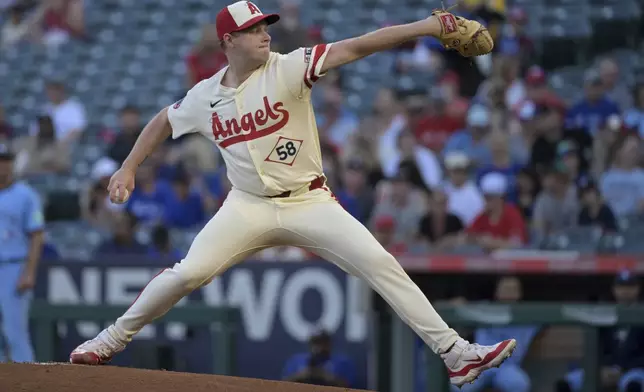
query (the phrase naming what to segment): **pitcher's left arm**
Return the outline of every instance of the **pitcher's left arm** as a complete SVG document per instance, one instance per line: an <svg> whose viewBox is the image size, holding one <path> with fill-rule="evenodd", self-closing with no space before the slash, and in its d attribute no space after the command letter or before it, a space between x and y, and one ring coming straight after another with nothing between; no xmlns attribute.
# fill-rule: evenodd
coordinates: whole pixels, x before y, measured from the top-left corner
<svg viewBox="0 0 644 392"><path fill-rule="evenodd" d="M415 22L382 28L358 37L348 39L331 44L329 51L320 71L323 73L329 70L355 61L375 53L392 49L403 43L420 37L431 36L438 38L445 47L457 50L463 57L469 57L487 54L493 49L493 41L487 29L478 22L453 15L447 11L433 11L429 18Z"/></svg>

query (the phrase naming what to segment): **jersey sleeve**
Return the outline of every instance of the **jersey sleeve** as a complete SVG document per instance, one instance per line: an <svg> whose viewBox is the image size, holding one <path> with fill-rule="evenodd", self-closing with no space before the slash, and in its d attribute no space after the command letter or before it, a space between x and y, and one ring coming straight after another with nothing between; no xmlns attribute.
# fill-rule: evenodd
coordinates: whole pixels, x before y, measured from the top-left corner
<svg viewBox="0 0 644 392"><path fill-rule="evenodd" d="M23 216L24 220L23 227L24 231L28 233L32 233L43 229L45 224L42 204L40 198L36 192L29 189L26 193L24 214Z"/></svg>
<svg viewBox="0 0 644 392"><path fill-rule="evenodd" d="M168 107L168 118L172 128L172 138L176 139L183 135L198 132L200 118L198 108L199 108L196 88L200 86L197 85L187 93L185 97Z"/></svg>
<svg viewBox="0 0 644 392"><path fill-rule="evenodd" d="M326 74L321 72L322 67L332 44L320 44L307 48L300 48L285 55L281 55L280 68L281 74L291 92L298 97L302 97L310 93L311 88L320 78Z"/></svg>

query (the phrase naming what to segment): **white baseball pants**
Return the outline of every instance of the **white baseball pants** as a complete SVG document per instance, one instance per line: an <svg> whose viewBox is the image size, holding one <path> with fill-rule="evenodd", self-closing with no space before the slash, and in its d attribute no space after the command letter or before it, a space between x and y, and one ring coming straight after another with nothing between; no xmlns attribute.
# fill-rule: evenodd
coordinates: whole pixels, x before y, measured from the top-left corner
<svg viewBox="0 0 644 392"><path fill-rule="evenodd" d="M340 206L329 191L323 188L284 198L263 198L235 189L231 191L222 207L195 238L185 258L170 269L164 270L149 283L126 313L107 329L112 336L125 342L131 341L132 337L146 325L162 316L183 297L208 282L217 275L262 249L278 245L290 245L304 248L335 264L348 273L366 280L374 290L380 294L403 320L437 353L442 353L452 346L459 336L442 320L425 296L390 253L385 250L365 227Z"/></svg>

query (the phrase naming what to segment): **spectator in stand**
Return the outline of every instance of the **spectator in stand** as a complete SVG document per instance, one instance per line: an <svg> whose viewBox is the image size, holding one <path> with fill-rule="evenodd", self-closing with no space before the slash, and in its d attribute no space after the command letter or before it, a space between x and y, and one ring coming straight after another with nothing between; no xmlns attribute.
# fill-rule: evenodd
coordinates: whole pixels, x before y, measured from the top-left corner
<svg viewBox="0 0 644 392"><path fill-rule="evenodd" d="M625 137L623 141L616 146L616 154L611 168L602 175L600 187L601 192L609 206L618 217L640 214L644 211L644 170L637 165L639 157L640 141L636 135L630 135Z"/></svg>
<svg viewBox="0 0 644 392"><path fill-rule="evenodd" d="M606 95L605 88L599 73L592 69L586 72L584 79L584 83L585 97L569 109L566 115L565 124L565 129L572 130L584 131L589 134L595 136L601 127L611 115L620 114L619 108L616 102L612 100Z"/></svg>
<svg viewBox="0 0 644 392"><path fill-rule="evenodd" d="M172 246L169 230L164 225L158 225L152 230L151 237L151 243L148 252L148 256L154 258L162 258L174 260L180 260L183 256L180 251Z"/></svg>
<svg viewBox="0 0 644 392"><path fill-rule="evenodd" d="M470 161L466 154L462 152L453 151L448 153L445 157L444 163L447 174L443 189L448 199L448 211L458 217L465 226L469 226L474 220L483 210L485 203L484 199L480 191L476 185L470 178L469 172L470 168Z"/></svg>
<svg viewBox="0 0 644 392"><path fill-rule="evenodd" d="M357 160L351 160L346 164L342 174L342 185L335 193L340 204L355 218L364 224L368 221L373 210L374 204L374 199L373 190L369 188L367 181L367 169L361 161Z"/></svg>
<svg viewBox="0 0 644 392"><path fill-rule="evenodd" d="M537 197L541 191L541 185L539 177L536 171L530 168L523 168L517 175L517 190L516 205L520 210L525 221L530 222L532 218L534 207Z"/></svg>
<svg viewBox="0 0 644 392"><path fill-rule="evenodd" d="M391 253L398 254L407 253L409 250L409 244L406 242L397 240L397 233L396 220L393 216L387 215L381 215L373 220L372 227L373 235L384 248Z"/></svg>
<svg viewBox="0 0 644 392"><path fill-rule="evenodd" d="M417 112L423 114L419 115L415 115L412 105L410 116L412 118L417 117L414 121L410 123L416 138L421 145L436 152L440 152L449 138L457 131L464 126L462 117L448 113L448 109L447 94L450 94L450 99L457 100L454 96L454 90L450 87L441 89L437 88L433 89L430 101L426 107L419 107Z"/></svg>
<svg viewBox="0 0 644 392"><path fill-rule="evenodd" d="M186 58L187 80L187 89L189 89L201 81L210 78L227 65L227 59L221 48L220 42L217 35L215 24L208 24L203 26L200 39Z"/></svg>
<svg viewBox="0 0 644 392"><path fill-rule="evenodd" d="M577 186L583 186L591 180L582 169L581 165L580 152L575 142L571 140L563 140L557 144L557 159L556 157L557 164L563 165L563 168Z"/></svg>
<svg viewBox="0 0 644 392"><path fill-rule="evenodd" d="M355 366L350 358L342 354L333 352L331 337L326 331L321 331L311 336L309 340L309 352L297 354L288 359L283 370L282 379L288 381L314 385L331 386L350 388L356 388L356 371Z"/></svg>
<svg viewBox="0 0 644 392"><path fill-rule="evenodd" d="M609 206L605 204L598 189L594 183L589 183L580 189L581 207L578 218L578 224L581 226L591 226L600 227L605 232L615 232L619 230L615 216Z"/></svg>
<svg viewBox="0 0 644 392"><path fill-rule="evenodd" d="M464 392L479 392L491 387L500 392L529 392L531 387L531 381L528 375L521 366L535 337L539 331L539 327L529 326L509 326L477 328L474 333L474 342L483 345L489 344L499 338L505 339L512 338L517 339L517 348L511 357L500 367L485 373L472 384L465 384L460 390ZM495 303L514 304L522 300L523 292L520 280L515 277L502 277L497 284L495 294ZM452 391L457 392L459 389L453 386Z"/></svg>
<svg viewBox="0 0 644 392"><path fill-rule="evenodd" d="M601 363L600 376L600 386L606 390L624 392L641 392L644 388L644 327L619 326L617 327L606 327L600 329L600 359ZM623 306L635 305L640 302L641 285L638 278L628 271L624 271L619 273L613 286L613 294L617 303ZM584 374L583 369L577 369L567 374L564 380L558 382L556 386L556 392L578 392L582 390Z"/></svg>
<svg viewBox="0 0 644 392"><path fill-rule="evenodd" d="M397 154L381 164L384 174L389 177L395 176L402 171L406 171L413 185L418 188L422 189L431 190L439 186L443 176L441 167L437 157L432 151L419 145L411 131L405 130L399 134L398 147Z"/></svg>
<svg viewBox="0 0 644 392"><path fill-rule="evenodd" d="M439 251L452 248L459 243L459 235L465 227L462 221L455 215L448 211L448 199L446 194L440 190L432 192L429 210L427 214L421 218L418 233L418 238L427 248Z"/></svg>
<svg viewBox="0 0 644 392"><path fill-rule="evenodd" d="M593 143L591 151L592 161L589 165L589 170L593 178L600 179L603 175L610 167L615 154L616 149L623 139L623 135L629 133L627 128L619 115L611 115L604 125L593 139Z"/></svg>
<svg viewBox="0 0 644 392"><path fill-rule="evenodd" d="M136 217L137 221L144 225L154 225L163 222L165 207L172 191L171 186L167 181L158 179L155 169L150 162L146 162L139 167L137 173L136 186L129 198L125 208L131 214Z"/></svg>
<svg viewBox="0 0 644 392"><path fill-rule="evenodd" d="M280 23L275 25L271 30L271 42L272 50L284 54L289 53L301 47L308 47L312 44L309 32L306 27L302 26L300 12L301 0L279 0L280 9L279 13L280 17Z"/></svg>
<svg viewBox="0 0 644 392"><path fill-rule="evenodd" d="M8 8L9 17L2 26L0 33L0 49L5 49L18 43L23 42L33 37L33 29L36 23L40 21L45 10L44 7L39 7L38 11L29 16L26 15L26 8L21 4L15 4Z"/></svg>
<svg viewBox="0 0 644 392"><path fill-rule="evenodd" d="M467 240L488 251L522 247L527 241L527 228L520 211L514 206L506 202L505 198L508 191L507 177L499 173L492 172L484 176L481 180L480 186L486 200L485 209L467 229Z"/></svg>
<svg viewBox="0 0 644 392"><path fill-rule="evenodd" d="M370 124L375 128L371 131L377 136L377 144L376 151L379 162L386 162L397 155L399 134L408 127L407 117L403 107L398 97L393 90L386 88L382 88L377 93L373 103L373 120Z"/></svg>
<svg viewBox="0 0 644 392"><path fill-rule="evenodd" d="M535 204L532 219L532 225L535 233L541 238L553 233L576 226L580 207L576 187L569 174L562 165L557 165L543 178L543 190L538 196Z"/></svg>
<svg viewBox="0 0 644 392"><path fill-rule="evenodd" d="M6 143L12 140L14 135L13 128L6 118L6 114L3 106L0 103L0 143Z"/></svg>
<svg viewBox="0 0 644 392"><path fill-rule="evenodd" d="M81 215L82 219L98 229L110 230L113 226L115 215L122 210L122 206L117 204L112 203L109 199L109 194L107 190L111 176L115 173L119 166L117 163L108 158L103 158L96 162L92 170L91 176L91 180L84 192L81 193L80 202Z"/></svg>
<svg viewBox="0 0 644 392"><path fill-rule="evenodd" d="M44 113L52 118L57 142L58 141L72 146L79 138L87 126L87 120L84 105L78 100L74 98L68 97L63 83L58 81L49 81L46 87L46 91L48 102L43 109ZM38 124L33 124L31 130L31 135L35 135L38 131Z"/></svg>
<svg viewBox="0 0 644 392"><path fill-rule="evenodd" d="M373 188L383 177L382 170L378 161L376 151L377 142L372 133L375 126L373 117L369 117L362 120L361 124L357 133L351 139L347 146L343 149L341 159L344 163L354 160L358 160L364 165L367 176L367 182L369 187Z"/></svg>
<svg viewBox="0 0 644 392"><path fill-rule="evenodd" d="M142 130L142 125L140 115L140 111L136 107L128 105L121 109L120 118L120 127L119 132L109 148L107 156L120 164L122 164L132 149L138 137Z"/></svg>
<svg viewBox="0 0 644 392"><path fill-rule="evenodd" d="M453 151L461 151L467 154L473 166L485 165L491 163L492 159L492 154L487 142L490 126L490 112L486 107L479 105L473 105L470 109L467 116L467 129L459 131L452 135L448 140L443 151L444 155Z"/></svg>
<svg viewBox="0 0 644 392"><path fill-rule="evenodd" d="M500 132L494 132L488 139L492 158L490 164L486 165L481 165L477 173L477 178L479 183L484 176L489 173L499 173L505 176L507 180L508 188L507 198L512 202L516 202L516 176L523 167L523 165L516 163L511 151L509 138L507 134Z"/></svg>
<svg viewBox="0 0 644 392"><path fill-rule="evenodd" d="M525 83L521 78L521 70L519 60L517 57L509 56L504 56L497 61L499 61L500 73L505 85L505 103L507 108L512 108L525 99L527 93Z"/></svg>
<svg viewBox="0 0 644 392"><path fill-rule="evenodd" d="M599 62L598 69L603 86L609 99L617 103L618 106L622 111L627 110L633 107L633 99L632 92L621 77L618 63L612 58L604 58Z"/></svg>
<svg viewBox="0 0 644 392"><path fill-rule="evenodd" d="M62 143L57 143L52 119L48 116L40 116L37 121L37 135L22 139L22 146L19 147L19 152L16 158L15 167L17 175L22 176L27 176L45 174L63 174L69 172L71 165L71 161L70 157L71 149L69 145Z"/></svg>
<svg viewBox="0 0 644 392"><path fill-rule="evenodd" d="M634 88L632 93L633 97L633 101L634 105L625 113L624 117L624 121L627 126L632 129L639 133L640 137L644 138L644 83L638 83Z"/></svg>
<svg viewBox="0 0 644 392"><path fill-rule="evenodd" d="M146 255L148 252L148 248L140 243L136 238L137 218L133 215L128 213L116 214L113 223L112 238L103 242L95 251L95 255L105 256Z"/></svg>
<svg viewBox="0 0 644 392"><path fill-rule="evenodd" d="M549 114L556 114L562 117L566 115L566 105L564 101L552 91L548 85L545 71L540 66L534 65L526 70L525 79L525 97L511 108L516 114L520 114L525 105L534 105L547 108ZM549 120L552 127L561 124L555 121L557 119L548 117L541 120L543 121Z"/></svg>
<svg viewBox="0 0 644 392"><path fill-rule="evenodd" d="M37 33L42 36L42 42L49 47L57 47L73 39L82 39L86 37L84 11L84 0L43 0L40 6L44 8L42 15L41 27Z"/></svg>
<svg viewBox="0 0 644 392"><path fill-rule="evenodd" d="M445 104L445 110L447 117L454 120L458 125L452 132L462 129L465 125L465 119L470 106L471 106L471 99L465 97L460 94L460 79L459 75L451 71L447 71L440 78L436 87L440 92L439 96L443 97ZM438 151L442 150L443 146L442 144L438 150Z"/></svg>
<svg viewBox="0 0 644 392"><path fill-rule="evenodd" d="M165 197L164 210L164 220L166 225L170 228L177 228L184 229L193 228L204 223L207 219L204 202L202 195L196 192L191 190L191 185L190 176L185 172L180 170L176 175L172 182L171 192Z"/></svg>
<svg viewBox="0 0 644 392"><path fill-rule="evenodd" d="M395 242L402 243L406 243L416 237L420 218L424 215L427 210L425 194L421 191L414 188L409 178L408 174L403 172L388 180L380 183L376 191L376 204L371 219L371 227L374 228L374 223L382 216L394 217L395 221Z"/></svg>
<svg viewBox="0 0 644 392"><path fill-rule="evenodd" d="M232 187L226 173L226 167L222 166L218 170L204 174L203 183L199 181L193 181L193 185L197 191L199 191L206 198L212 198L215 202L218 209L223 203ZM211 210L208 211L213 215L217 211ZM199 188L202 184L203 188Z"/></svg>
<svg viewBox="0 0 644 392"><path fill-rule="evenodd" d="M512 8L508 13L507 17L508 23L504 25L498 44L498 52L503 55L518 57L520 64L524 66L531 63L534 59L536 54L534 44L525 31L529 16L523 9L517 6Z"/></svg>
<svg viewBox="0 0 644 392"><path fill-rule="evenodd" d="M316 120L320 137L324 140L324 142L333 146L340 152L357 130L359 125L359 119L357 115L344 105L344 97L340 87L333 85L326 85L324 88L324 100L321 105L321 107L316 113Z"/></svg>
<svg viewBox="0 0 644 392"><path fill-rule="evenodd" d="M519 113L519 117L524 134L532 136L532 144L530 154L529 165L534 168L540 174L547 172L550 167L554 164L557 158L557 146L564 136L562 126L563 119L557 111L545 105L539 104L529 103L521 107Z"/></svg>

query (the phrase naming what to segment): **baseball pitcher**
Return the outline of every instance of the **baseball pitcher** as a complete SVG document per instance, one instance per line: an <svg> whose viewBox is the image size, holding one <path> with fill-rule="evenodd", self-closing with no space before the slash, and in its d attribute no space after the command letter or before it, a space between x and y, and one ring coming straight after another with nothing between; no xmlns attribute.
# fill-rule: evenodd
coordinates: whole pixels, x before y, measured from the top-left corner
<svg viewBox="0 0 644 392"><path fill-rule="evenodd" d="M320 143L311 102L311 89L327 71L422 36L436 36L447 47L457 50L466 57L489 53L494 45L489 33L477 22L464 19L443 11L436 11L427 19L408 24L384 28L359 37L297 50L287 54L271 53L268 26L280 20L277 14L265 14L251 1L239 1L222 9L216 17L217 34L230 64L214 76L195 85L183 99L160 111L145 128L122 167L114 174L109 185L110 199L123 204L134 189L136 169L159 143L171 135L176 138L189 133L200 133L218 146L225 161L232 188L224 204L196 237L184 259L159 274L147 285L127 312L95 338L80 345L69 355L72 363L94 365L106 362L123 349L144 326L162 316L182 298L234 265L265 248L281 245L299 246L332 262L348 273L364 278L390 305L397 313L445 362L452 383L458 386L474 381L482 371L500 365L512 352L516 344L514 338L491 346L481 346L464 340L442 320L418 287L414 284L391 254L382 247L367 229L342 208L327 185L322 166Z"/></svg>

